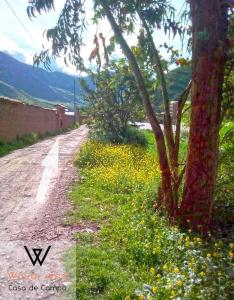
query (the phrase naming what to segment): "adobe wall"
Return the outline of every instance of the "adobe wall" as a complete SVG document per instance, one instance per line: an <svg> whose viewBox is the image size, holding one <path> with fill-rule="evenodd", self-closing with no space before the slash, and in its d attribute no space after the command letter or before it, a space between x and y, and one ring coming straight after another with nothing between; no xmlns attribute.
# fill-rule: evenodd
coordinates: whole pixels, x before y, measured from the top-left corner
<svg viewBox="0 0 234 300"><path fill-rule="evenodd" d="M59 107L56 109L48 109L33 105L26 104L18 101L6 98L0 97L0 140L6 141L10 141L14 139L18 136L20 136L34 132L35 133L42 134L48 132L53 132L61 128L65 128L69 126L74 122L74 117L72 121L65 116L65 108Z"/></svg>
<svg viewBox="0 0 234 300"><path fill-rule="evenodd" d="M74 124L74 116L69 115L65 115L64 118L64 122L63 126L66 128L69 127Z"/></svg>

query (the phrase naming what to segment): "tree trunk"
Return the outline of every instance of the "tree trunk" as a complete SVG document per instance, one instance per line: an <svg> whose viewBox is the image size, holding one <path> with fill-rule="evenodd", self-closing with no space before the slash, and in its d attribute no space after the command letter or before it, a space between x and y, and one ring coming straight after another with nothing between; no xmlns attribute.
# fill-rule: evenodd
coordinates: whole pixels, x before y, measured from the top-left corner
<svg viewBox="0 0 234 300"><path fill-rule="evenodd" d="M210 226L212 210L212 204L216 177L216 173L218 154L218 145L219 127L222 92L222 87L224 76L225 58L225 53L227 34L227 7L221 5L221 0L190 0L190 5L192 18L193 38L193 63L192 70L191 115L190 132L185 180L184 194L180 210L180 216L183 223L187 221L193 230L207 231Z"/></svg>
<svg viewBox="0 0 234 300"><path fill-rule="evenodd" d="M115 36L125 55L133 72L137 87L143 103L145 108L145 110L155 136L158 154L159 158L159 162L162 176L162 182L161 189L163 197L163 201L169 218L173 217L174 213L174 205L172 185L171 178L171 173L169 164L167 154L164 137L163 133L157 118L152 107L151 101L144 80L144 78L138 65L136 59L126 41L121 31L112 14L107 0L99 0L102 6L114 32Z"/></svg>

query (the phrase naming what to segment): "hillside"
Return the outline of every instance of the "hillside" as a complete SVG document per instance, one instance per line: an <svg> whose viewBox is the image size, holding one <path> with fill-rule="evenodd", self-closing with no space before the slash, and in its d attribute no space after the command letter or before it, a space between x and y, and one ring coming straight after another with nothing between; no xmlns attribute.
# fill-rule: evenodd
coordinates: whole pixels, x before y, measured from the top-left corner
<svg viewBox="0 0 234 300"><path fill-rule="evenodd" d="M0 81L0 96L8 97L9 98L16 99L29 104L33 104L38 105L44 107L51 108L53 107L55 103L54 102L47 100L38 98L34 98L29 95L25 92L21 90L18 90L12 86L2 81ZM67 106L72 108L72 104L66 103ZM60 103L58 102L57 102L56 103Z"/></svg>
<svg viewBox="0 0 234 300"><path fill-rule="evenodd" d="M191 67L187 66L183 66L185 67L180 67L173 70L169 72L166 76L168 91L170 101L174 101L177 100L187 85L188 84L191 77ZM163 101L161 91L161 89L159 89L156 94L155 101L155 107L161 105Z"/></svg>
<svg viewBox="0 0 234 300"><path fill-rule="evenodd" d="M35 68L32 66L19 61L10 55L0 51L0 95L21 100L25 102L42 106L50 107L57 103L62 103L73 109L73 95L74 81L76 78L76 95L77 103L81 105L81 97L82 93L78 78L61 72L49 72L40 68ZM188 83L191 76L191 71L190 67L180 67L169 72L166 76L170 100L176 100ZM156 94L154 105L157 111L162 103L162 97L161 92L159 89Z"/></svg>
<svg viewBox="0 0 234 300"><path fill-rule="evenodd" d="M39 68L34 68L33 66L20 62L6 53L0 52L0 95L18 99L31 103L35 103L48 106L54 103L63 103L68 104L73 102L73 93L74 79L78 78L59 72L49 72ZM76 85L76 90L78 101L79 103L80 87L78 81Z"/></svg>

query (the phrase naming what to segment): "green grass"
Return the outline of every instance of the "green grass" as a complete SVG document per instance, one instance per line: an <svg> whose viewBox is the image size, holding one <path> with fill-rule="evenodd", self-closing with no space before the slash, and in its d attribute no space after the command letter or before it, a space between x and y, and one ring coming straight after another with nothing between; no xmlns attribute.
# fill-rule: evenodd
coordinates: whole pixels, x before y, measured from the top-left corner
<svg viewBox="0 0 234 300"><path fill-rule="evenodd" d="M78 239L76 253L77 281L76 285L77 299L87 300L154 299L231 299L231 273L233 254L233 244L225 244L211 236L205 241L189 232L182 231L178 228L170 226L164 217L152 209L156 190L159 180L159 170L157 161L155 157L154 142L151 132L145 132L149 143L147 148L135 145L114 145L97 143L93 141L88 142L82 149L76 161L81 173L81 182L74 186L71 196L75 206L70 215L70 222L74 224L96 228L101 228L92 233L82 232L77 233Z"/></svg>
<svg viewBox="0 0 234 300"><path fill-rule="evenodd" d="M58 130L55 132L48 132L43 134L39 134L33 133L25 135L18 137L12 141L8 142L3 142L5 141L0 140L0 157L1 157L8 154L13 151L19 149L29 146L37 142L46 138L52 137L56 135L64 133L72 129L77 128L78 125L74 125L66 129Z"/></svg>
<svg viewBox="0 0 234 300"><path fill-rule="evenodd" d="M5 142L0 140L0 157L5 155L17 149L18 149L31 145L35 143L39 140L39 136L35 133L30 133L32 134L25 135L14 140L10 142Z"/></svg>
<svg viewBox="0 0 234 300"><path fill-rule="evenodd" d="M185 89L190 80L191 76L191 67L189 66L182 66L184 67L179 67L174 69L170 71L166 74L166 79L169 97L170 101L174 101L179 99L178 98L182 95L181 94ZM154 104L157 108L158 105L162 105L163 101L161 89L159 88L157 92L156 93Z"/></svg>

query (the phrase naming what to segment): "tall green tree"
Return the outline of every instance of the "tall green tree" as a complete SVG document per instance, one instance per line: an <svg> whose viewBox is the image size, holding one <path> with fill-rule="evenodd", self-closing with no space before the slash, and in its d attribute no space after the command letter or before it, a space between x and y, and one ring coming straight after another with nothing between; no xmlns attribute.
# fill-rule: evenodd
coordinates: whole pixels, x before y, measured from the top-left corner
<svg viewBox="0 0 234 300"><path fill-rule="evenodd" d="M137 91L134 78L130 69L124 58L119 60L108 60L108 67L96 72L89 70L87 75L92 82L92 86L83 79L79 80L83 89L83 98L85 105L86 112L87 112L94 122L91 127L95 129L95 133L98 138L115 142L127 142L129 138L135 138L130 135L130 129L129 122L133 122L145 118L142 108L141 100Z"/></svg>
<svg viewBox="0 0 234 300"><path fill-rule="evenodd" d="M161 59L153 38L153 33L162 27L166 33L183 35L185 29L175 18L175 11L169 1L161 0L130 1L96 0L94 4L94 21L107 17L112 28L116 41L120 46L132 70L138 90L148 118L155 136L162 179L158 194L158 200L165 208L170 220L178 219L183 223L189 222L189 226L193 229L206 231L210 226L212 211L212 203L216 174L218 150L218 133L220 121L220 113L222 97L222 88L227 48L228 8L232 4L232 0L226 1L192 0L188 1L192 32L192 90L191 94L192 100L189 146L186 165L180 170L178 161L181 114L190 89L190 84L182 95L179 104L176 131L173 132L169 106L169 100L164 72ZM35 61L49 63L49 55L56 56L63 54L79 68L83 68L83 60L80 52L83 42L83 36L85 28L85 1L79 0L67 0L61 13L57 24L54 28L47 31L47 36L52 42L52 49L42 51ZM134 53L128 43L126 35L133 31L139 21L141 26L141 40L143 40L144 48L160 82L162 93L165 113L164 124L164 133L161 128L152 106L152 99L143 75L143 71ZM34 16L38 12L50 10L53 6L53 0L32 0L28 10L29 16ZM183 197L179 199L179 187L185 172L185 183Z"/></svg>

